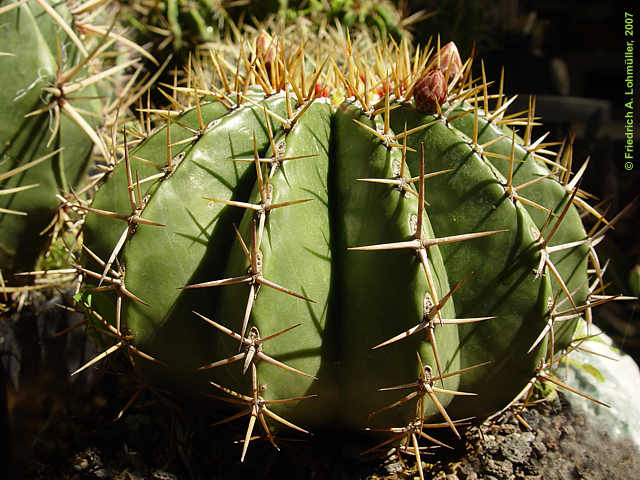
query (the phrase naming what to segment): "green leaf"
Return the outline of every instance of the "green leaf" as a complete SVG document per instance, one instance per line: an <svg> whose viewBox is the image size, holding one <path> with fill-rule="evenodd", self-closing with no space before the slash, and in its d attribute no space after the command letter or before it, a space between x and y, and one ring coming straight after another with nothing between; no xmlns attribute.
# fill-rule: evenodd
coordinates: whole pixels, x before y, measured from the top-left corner
<svg viewBox="0 0 640 480"><path fill-rule="evenodd" d="M570 364L571 364L580 369L584 371L592 376L600 382L604 382L605 379L601 372L594 366L590 364L582 363L578 362L574 360L569 360Z"/></svg>

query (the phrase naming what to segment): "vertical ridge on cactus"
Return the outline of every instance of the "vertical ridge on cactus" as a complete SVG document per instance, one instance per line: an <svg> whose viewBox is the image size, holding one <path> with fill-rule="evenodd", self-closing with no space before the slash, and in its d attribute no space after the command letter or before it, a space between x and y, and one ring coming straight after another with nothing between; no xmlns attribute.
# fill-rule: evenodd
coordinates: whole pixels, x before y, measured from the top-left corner
<svg viewBox="0 0 640 480"><path fill-rule="evenodd" d="M506 401L518 392L517 381L509 387L510 380L519 374L524 382L539 360L540 351L525 356L520 353L527 350L542 328L546 313L549 281L546 276L536 280L532 272L539 262L534 247L537 237L531 221L522 207L503 201L504 195L491 168L469 147L454 129L443 122L439 122L418 133L419 139L409 137L409 145L413 146L418 140L431 147L425 151L425 164L436 170L453 167L455 172L430 179L426 184L427 191L439 194L426 196L430 206L426 208L437 235L454 235L464 231L509 229L505 232L463 244L445 245L441 247L446 268L451 282L457 282L472 272L465 284L454 296L457 316L493 315L496 319L485 322L460 326L463 360L462 367L492 360L491 367L471 372L461 377L461 389L480 394L477 399L459 401L464 405L473 402L473 410L478 408L483 398ZM432 122L432 118L407 110L401 121L408 121L408 127ZM492 338L493 346L489 351L480 344L482 338ZM408 166L415 172L416 159L408 153ZM510 373L507 377L498 373L507 363Z"/></svg>
<svg viewBox="0 0 640 480"><path fill-rule="evenodd" d="M517 192L525 208L538 228L545 231L540 240L545 242L545 248L569 245L568 249L558 249L549 254L543 253L546 268L557 269L564 285L554 276L552 283L554 293L561 291L560 301L566 298L574 307L585 302L588 286L586 268L588 244L571 244L588 239L576 207L570 206L560 222L559 217L571 195L559 182L550 177L551 173L533 150L528 151L528 147L502 137L506 132L482 118L478 120L479 126L478 142L497 140L485 149L499 155L490 157L491 164L495 166L505 178L510 178L513 185L525 187ZM571 341L577 322L566 322L560 327L561 331L555 335L558 348L565 349ZM454 120L453 125L468 134L472 128L469 116Z"/></svg>

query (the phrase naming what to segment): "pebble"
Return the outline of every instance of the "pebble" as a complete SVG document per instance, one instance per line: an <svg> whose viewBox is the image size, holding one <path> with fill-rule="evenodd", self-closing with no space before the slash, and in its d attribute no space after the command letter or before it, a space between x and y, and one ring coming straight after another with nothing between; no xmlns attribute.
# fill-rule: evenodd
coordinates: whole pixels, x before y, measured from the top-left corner
<svg viewBox="0 0 640 480"><path fill-rule="evenodd" d="M168 472L167 472L160 470L156 470L152 472L152 479L157 480L178 480L177 476Z"/></svg>

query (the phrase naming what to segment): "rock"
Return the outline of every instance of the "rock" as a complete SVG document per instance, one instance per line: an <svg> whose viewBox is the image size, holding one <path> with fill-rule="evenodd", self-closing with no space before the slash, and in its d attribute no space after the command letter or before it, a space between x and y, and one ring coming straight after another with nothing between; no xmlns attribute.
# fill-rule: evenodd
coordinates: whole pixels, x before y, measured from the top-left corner
<svg viewBox="0 0 640 480"><path fill-rule="evenodd" d="M533 451L535 452L538 458L542 457L546 454L547 450L547 449L543 442L539 440L535 440L532 444Z"/></svg>
<svg viewBox="0 0 640 480"><path fill-rule="evenodd" d="M570 361L568 380L569 385L609 405L610 408L604 407L577 395L567 393L566 398L572 406L584 410L587 421L593 426L607 431L612 438L621 439L630 438L640 448L640 383L640 368L630 356L618 352L613 346L613 341L596 326L591 324L589 334L598 335L595 339L583 342L581 346L596 353L616 358L612 360L578 350L571 353L569 357ZM587 332L585 323L582 331ZM604 379L599 379L600 374Z"/></svg>
<svg viewBox="0 0 640 480"><path fill-rule="evenodd" d="M523 463L528 459L531 454L532 448L531 443L535 438L534 434L530 432L524 432L522 433L512 434L507 442L502 443L499 450L506 460L508 460L513 463Z"/></svg>
<svg viewBox="0 0 640 480"><path fill-rule="evenodd" d="M178 480L177 476L171 473L165 471L159 470L155 470L152 474L152 476L153 480Z"/></svg>
<svg viewBox="0 0 640 480"><path fill-rule="evenodd" d="M489 475L487 476L492 476L498 480L510 480L514 472L513 465L509 460L502 460L488 459L484 469Z"/></svg>
<svg viewBox="0 0 640 480"><path fill-rule="evenodd" d="M396 474L401 472L405 469L403 465L399 460L395 460L384 465L384 471L389 474Z"/></svg>

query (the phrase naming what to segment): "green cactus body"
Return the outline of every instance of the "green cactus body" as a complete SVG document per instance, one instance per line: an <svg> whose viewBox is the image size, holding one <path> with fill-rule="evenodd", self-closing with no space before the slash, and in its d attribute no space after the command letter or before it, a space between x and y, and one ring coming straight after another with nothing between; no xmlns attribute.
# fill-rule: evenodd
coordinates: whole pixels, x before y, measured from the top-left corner
<svg viewBox="0 0 640 480"><path fill-rule="evenodd" d="M41 89L55 85L59 68L68 69L77 64L83 57L74 44L70 42L66 34L35 1L20 5L0 15L0 77L3 86L0 97L0 268L12 272L32 270L48 239L40 233L51 221L59 203L55 196L59 191L67 191L80 183L88 165L93 144L81 127L65 113L50 111L27 117L31 113L57 101ZM85 121L91 126L97 122L91 115L100 113L101 105L94 86L90 84L61 101L72 102L75 109L88 112ZM55 6L56 11L67 23L71 23L71 16L63 2ZM57 65L57 40L64 49L64 66ZM59 119L59 127L55 130L56 114ZM2 1L0 8L10 3Z"/></svg>
<svg viewBox="0 0 640 480"><path fill-rule="evenodd" d="M425 115L405 102L389 107L387 98L366 106L366 96L331 105L327 99L310 98L298 105L286 105L292 97L280 94L263 96L230 110L216 102L188 111L129 152L128 161L119 163L96 195L86 221L85 244L102 259L117 259L103 277L104 262L89 262L90 274L117 291L94 294L93 307L113 326L121 322L120 343L165 364L140 361L138 370L157 381L214 397L238 408L225 422L248 416L242 459L256 425L261 424L273 444L272 432L289 428L301 431L339 428L353 431L398 428L405 443L422 435L423 422L443 421L457 434L452 418L485 418L505 407L545 369L548 341L536 341L553 320L554 294L562 291L550 267L540 268L547 252L579 304L586 296L585 244L563 252L552 247L582 240L586 236L573 206L545 251L539 239L545 223L544 208L560 213L568 197L565 186L548 177L532 185L515 198L508 189L509 162L486 155L478 145L489 142L492 151L508 158L513 144L499 129L480 118L480 136L474 140L474 115ZM525 148L515 145L513 181L516 186L549 173ZM568 347L570 328L556 336L556 348ZM120 213L120 220L99 215L99 210ZM302 80L295 93L315 90ZM139 189L141 199L133 206L130 192ZM161 225L138 224L139 217Z"/></svg>
<svg viewBox="0 0 640 480"><path fill-rule="evenodd" d="M170 156L172 161L176 162L184 156L184 152L191 146L187 143L180 143L194 135L192 131L198 131L199 123L196 109L193 108L169 123L169 125L154 132L138 147L130 152L131 160L134 165L132 174L142 180L141 185L141 192L145 197L156 186L158 182L144 182L144 179L160 174L167 168ZM126 165L122 163L109 173L109 181L104 183L93 202L94 207L116 212L128 212L131 208L128 194L123 195L121 189L122 185L126 185ZM87 229L88 243L94 246L96 255L108 257L120 234L120 230L116 221L111 222L114 228L101 231L102 224L93 226L99 218L89 215L87 219ZM219 102L213 102L202 106L202 118L209 122L214 122L227 113L228 109ZM172 145L170 154L167 147L168 142ZM100 232L93 239L94 231Z"/></svg>
<svg viewBox="0 0 640 480"><path fill-rule="evenodd" d="M435 376L438 372L432 347L425 331L376 350L371 348L421 323L425 308L425 296L435 303L449 291L449 285L438 247L430 247L427 262L434 284L429 286L420 260L413 249L368 252L346 250L350 248L411 240L415 233L419 199L391 186L359 181L359 178L395 178L400 167L401 151L396 147L390 149L354 122L354 118L375 129L375 124L353 106L342 106L336 114L335 214L338 279L337 311L341 330L340 343L343 347L343 365L341 379L344 395L341 408L344 423L353 427L370 423L377 426L406 424L414 418L413 403L391 410L369 420L366 415L398 400L398 392L376 392L377 389L415 381L420 375L415 352L420 353L423 363L431 366ZM443 325L435 330L440 363L444 371L458 371L459 360L457 328ZM453 303L448 301L440 312L444 318L456 318ZM459 377L450 377L444 384L447 389L457 390ZM431 226L425 217L422 233L432 238ZM432 404L426 414L431 417L435 412ZM446 405L452 398L445 396L440 400Z"/></svg>
<svg viewBox="0 0 640 480"><path fill-rule="evenodd" d="M209 375L221 387L244 392L254 380L272 411L295 423L322 428L329 420L352 429L406 424L416 417L416 401L385 409L399 398L397 392L377 392L381 388L413 382L421 376L416 351L434 377L491 360L494 364L442 380L442 388L481 394L462 403L448 394L437 394L442 407L467 415L488 415L507 403L531 378L546 346L522 356L545 325L550 290L548 275L536 279L532 272L540 258L535 247L537 229L522 206L506 202L495 172L466 145L460 133L438 122L410 142L424 141L426 162L430 169L459 169L425 182L431 206L422 223L422 239L504 229L501 233L450 245L430 246L423 265L415 248L371 252L352 250L373 245L413 241L419 200L410 192L388 185L357 180L397 178L402 160L401 148L387 147L354 120L373 129L381 127L348 104L333 112L327 103L315 101L285 134L275 134L276 161L261 168L262 193L251 162L231 162L231 158L253 156L252 135L256 135L258 154L274 156L259 108L248 105L222 115L203 135L183 150L173 172L145 184L145 202L139 216L167 226L139 225L128 236L119 258L126 271L125 288L150 305L125 299L121 314L138 347L188 378L196 367L215 364ZM192 310L245 337L252 332L267 337L300 323L295 329L266 341L261 352L304 374L288 371L263 359L255 363L255 381L244 363L217 364L224 358L241 359L243 350L238 339L199 321ZM85 243L105 260L124 231L120 221L89 213ZM121 163L97 195L92 208L121 212L130 210L124 167ZM159 163L167 156L162 130L129 154L133 163L137 157ZM473 274L450 301L445 302L434 322L414 335L401 335L424 322L426 303L437 304L472 270ZM392 117L393 123L413 125L430 121L407 109ZM497 316L473 325L438 325L438 319L474 318ZM284 97L278 96L264 100L271 111L284 115ZM95 300L113 324L113 300L104 296ZM424 415L436 418L439 409L432 402L424 405ZM144 178L155 173L148 163L137 163ZM228 200L258 205L244 213ZM308 395L319 396L289 403L274 402ZM295 203L262 213L267 205ZM408 156L408 166L415 173L415 153ZM235 237L232 223L237 224L241 241ZM253 250L261 252L259 260L252 260Z"/></svg>
<svg viewBox="0 0 640 480"><path fill-rule="evenodd" d="M575 206L571 205L548 244L549 247L566 245L570 247L550 254L551 263L558 272L571 296L571 302L552 271L550 277L554 296L558 295L556 311L565 311L585 303L588 293L587 264L589 249L589 244L574 245L574 242L584 241L587 237L579 214ZM562 213L571 194L555 177L543 178L551 173L544 163L526 150L518 140L514 145L512 182L515 187L534 181L517 193L525 199L522 203L538 229L545 229L545 233L550 233L559 217ZM503 177L500 182L505 184L509 174L512 145L511 138L512 133L507 129L501 129L479 115L478 120L478 142L483 144L499 137L506 137L488 146L487 151L501 155L503 157L488 157L488 161L497 168ZM557 350L563 350L569 346L579 322L579 315L571 319L560 321L554 325L555 335L554 343ZM452 124L469 136L473 134L473 115L465 115L454 120ZM553 212L554 217L549 221L549 212Z"/></svg>
<svg viewBox="0 0 640 480"><path fill-rule="evenodd" d="M203 305L204 311L210 311L215 304L210 291L184 290L180 288L222 272L226 257L219 252L227 250L234 237L231 226L240 216L237 210L203 199L207 196L228 200L244 198L254 182L251 163L231 161L235 158L251 157L253 153L252 133L255 134L259 150L264 151L269 144L263 112L258 108L242 106L223 115L222 106L212 107L213 118L204 118L205 123L212 121L207 131L182 151L173 171L146 185L141 216L167 226L140 225L128 232L121 258L126 271L125 287L149 305L133 301L124 302L122 313L128 329L136 335L136 344L149 354L166 363L173 372L181 372L172 376L153 369L151 375L166 378L169 383L189 382L189 376L184 374L209 361L213 330L195 321L192 312L196 305ZM126 226L122 221L89 213L86 225L86 243L94 253L106 261ZM127 189L125 164L121 162L95 198L93 208L128 214L131 210ZM143 144L131 153L133 163L137 156L160 164L167 159L166 148L159 145L166 131L157 133L158 140ZM158 172L157 167L137 161L132 168L141 180ZM284 96L275 96L265 101L269 109L284 115ZM99 309L114 324L114 309L103 307L114 302L109 296L93 300L104 306ZM155 152L160 158L151 157Z"/></svg>
<svg viewBox="0 0 640 480"><path fill-rule="evenodd" d="M268 167L272 174L264 173L264 182L268 182L269 205L301 200L311 201L270 210L264 220L264 228L260 228L262 214L247 209L239 226L239 231L249 249L253 227L260 244L262 272L265 279L310 299L313 303L264 285L223 286L215 319L240 334L249 296L257 289L249 323L264 337L298 324L295 329L264 344L265 352L292 367L320 379L317 385L311 378L289 372L262 360L257 364L258 382L266 387L262 397L266 400L275 400L331 391L337 387L327 384L334 376L323 374L329 366L323 351L332 347L326 336L333 271L328 184L331 106L326 103L315 103L302 116L290 132L280 139L283 150L277 157L288 158L303 155L315 155L308 158L287 161ZM316 399L308 399L296 404L288 403L274 406L274 410L291 421L318 425L325 421L322 417L328 413ZM211 373L224 385L237 389L247 385L251 375L242 375L242 366L233 364ZM224 278L245 274L250 264L237 239L231 250ZM211 360L232 355L238 352L239 342L225 335L220 338L219 350L211 352ZM249 198L250 203L261 205L260 189L256 183Z"/></svg>
<svg viewBox="0 0 640 480"><path fill-rule="evenodd" d="M435 305L450 289L437 245L430 247L425 262L431 276L428 282L416 251L376 252L347 251L351 247L406 241L415 235L418 199L389 185L358 182L358 177L395 178L403 156L398 148L387 148L353 120L376 126L355 107L344 106L335 115L328 103L318 100L306 110L287 134L275 139L280 161L261 174L269 205L309 200L260 214L220 203L229 199L259 205L263 202L252 163L232 162L230 158L251 156L250 138L255 134L259 153L269 146L260 109L249 105L221 116L206 133L183 151L174 171L144 185L141 217L167 226L139 225L129 233L120 257L125 273L124 287L149 305L125 298L120 315L139 349L168 365L171 371L195 381L194 368L238 354L239 342L198 320L191 311L210 316L234 332L241 332L249 297L251 301L245 336L253 326L263 338L300 323L294 330L265 342L264 353L307 375L294 374L266 361L256 362L257 379L267 402L308 395L319 396L294 403L275 404L271 410L293 422L323 428L331 417L336 423L356 430L368 425L381 426L409 423L416 416L414 402L383 412L369 421L368 416L398 399L397 392L377 392L381 388L414 381L421 375L416 353L435 374L456 371L460 363L456 326L437 327L434 337L436 345L422 341L428 331L377 349L371 348L421 323L425 314L425 295ZM123 222L89 212L86 227L86 245L101 258L107 259L124 231ZM117 212L130 210L125 163L121 163L95 197L92 208ZM166 131L161 130L129 154L140 179L154 174L154 167L135 159L166 159ZM252 268L244 250L260 244L260 275L267 280L253 284L249 277L239 285L216 285L213 289L179 288L244 275ZM235 391L245 391L251 379L236 362L211 371L217 383ZM115 325L112 297L93 294L93 306ZM283 96L265 100L270 110L283 115ZM455 375L441 382L446 389L455 390L460 380ZM441 310L442 318L456 318L451 300ZM422 234L434 237L429 222L425 216ZM232 223L236 223L244 243L234 237ZM425 415L438 414L434 405L424 407ZM272 287L272 283L297 293L297 297ZM452 395L441 395L441 404L448 405ZM153 369L160 377L166 371Z"/></svg>
<svg viewBox="0 0 640 480"><path fill-rule="evenodd" d="M640 296L640 265L636 264L630 271L628 277L628 283L631 294L635 296Z"/></svg>
<svg viewBox="0 0 640 480"><path fill-rule="evenodd" d="M497 317L480 323L460 325L461 367L466 368L491 360L491 365L481 369L476 369L461 376L461 389L479 394L477 398L456 401L451 410L458 415L485 415L495 408L496 403L505 404L517 394L531 376L545 352L545 344L530 354L526 353L545 326L551 292L548 275L537 279L534 272L540 260L536 247L538 229L523 207L508 200L493 167L470 148L465 135L441 121L437 121L416 136L411 136L409 145L415 148L420 141L429 146L425 151L425 164L428 172L454 168L454 172L425 180L426 199L430 204L427 210L436 235L446 236L475 231L509 230L502 233L462 243L443 245L441 249L449 280L453 284L469 277L454 295L456 314L461 318L489 315ZM401 107L392 118L392 126L398 128L406 122L409 129L436 121L436 117L423 115L409 107ZM416 171L416 154L408 154L408 163L414 175Z"/></svg>

